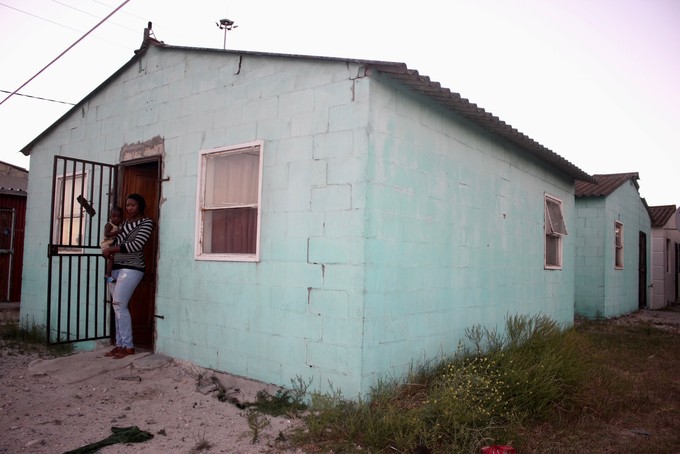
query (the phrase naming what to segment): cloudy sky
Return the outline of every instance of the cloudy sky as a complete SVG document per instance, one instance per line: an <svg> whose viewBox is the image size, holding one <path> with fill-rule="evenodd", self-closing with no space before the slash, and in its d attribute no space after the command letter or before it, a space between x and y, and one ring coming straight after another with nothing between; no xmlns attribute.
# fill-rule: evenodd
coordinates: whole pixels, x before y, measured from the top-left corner
<svg viewBox="0 0 680 454"><path fill-rule="evenodd" d="M192 1L142 0L0 0L0 160L29 169L29 159L17 152L62 115L132 57L142 40L144 26L152 20L155 37L170 45L223 48L226 34L215 25L222 18L232 19L238 27L226 33L227 49L392 61L401 62L458 93L591 174L627 172L640 173L640 192L650 206L680 203L680 0L453 0L425 4L396 0L330 1L308 0L196 0ZM89 31L119 7L113 15L93 31ZM30 80L16 95L9 95Z"/></svg>

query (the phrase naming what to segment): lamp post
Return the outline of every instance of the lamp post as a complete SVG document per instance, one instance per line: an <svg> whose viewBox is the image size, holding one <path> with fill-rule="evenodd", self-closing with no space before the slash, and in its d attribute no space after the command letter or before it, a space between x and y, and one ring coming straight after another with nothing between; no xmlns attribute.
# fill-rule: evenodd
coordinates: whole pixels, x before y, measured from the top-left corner
<svg viewBox="0 0 680 454"><path fill-rule="evenodd" d="M226 19L221 19L215 24L222 30L224 30L224 38L223 49L227 50L226 49L226 39L227 31L229 31L233 29L238 27L238 25L235 25L234 21L224 18Z"/></svg>

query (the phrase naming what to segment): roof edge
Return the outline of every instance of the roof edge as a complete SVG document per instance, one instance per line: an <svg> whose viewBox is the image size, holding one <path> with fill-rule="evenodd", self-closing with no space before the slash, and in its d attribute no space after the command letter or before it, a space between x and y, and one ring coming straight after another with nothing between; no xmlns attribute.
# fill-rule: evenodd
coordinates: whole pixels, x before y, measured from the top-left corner
<svg viewBox="0 0 680 454"><path fill-rule="evenodd" d="M95 94L102 90L111 81L143 56L147 49L152 46L169 50L184 50L216 52L260 56L306 59L341 62L350 62L365 65L367 71L374 70L384 74L416 92L433 100L447 109L455 112L486 130L529 152L533 156L563 172L574 179L592 183L596 182L595 178L561 156L529 137L480 107L447 88L442 87L440 83L431 81L429 77L420 75L417 70L410 70L405 63L372 60L287 54L282 54L248 51L172 46L156 39L152 30L152 24L150 21L145 29L142 43L139 49L134 51L135 55L127 62L28 144L19 151L28 157L36 143L76 110L80 108Z"/></svg>

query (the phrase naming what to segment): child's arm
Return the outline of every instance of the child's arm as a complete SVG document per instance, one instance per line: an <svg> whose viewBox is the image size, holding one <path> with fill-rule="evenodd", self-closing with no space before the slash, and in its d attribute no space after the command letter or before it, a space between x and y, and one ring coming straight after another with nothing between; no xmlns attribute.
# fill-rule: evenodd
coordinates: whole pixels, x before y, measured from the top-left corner
<svg viewBox="0 0 680 454"><path fill-rule="evenodd" d="M106 238L110 238L116 236L118 229L114 229L112 224L110 223L106 223L104 231L104 235Z"/></svg>

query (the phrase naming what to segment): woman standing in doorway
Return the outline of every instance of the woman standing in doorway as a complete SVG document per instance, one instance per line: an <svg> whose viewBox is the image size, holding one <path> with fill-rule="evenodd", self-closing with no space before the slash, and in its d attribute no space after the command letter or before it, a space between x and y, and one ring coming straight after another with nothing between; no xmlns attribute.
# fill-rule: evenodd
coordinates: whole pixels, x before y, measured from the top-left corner
<svg viewBox="0 0 680 454"><path fill-rule="evenodd" d="M143 249L151 234L153 227L153 221L144 215L146 204L144 198L138 194L131 194L126 198L125 209L127 216L120 229L120 233L115 237L113 244L102 251L105 259L113 258L112 276L113 280L109 285L115 317L116 346L104 355L118 359L135 354L132 336L132 324L128 305L133 293L144 275L145 267Z"/></svg>

